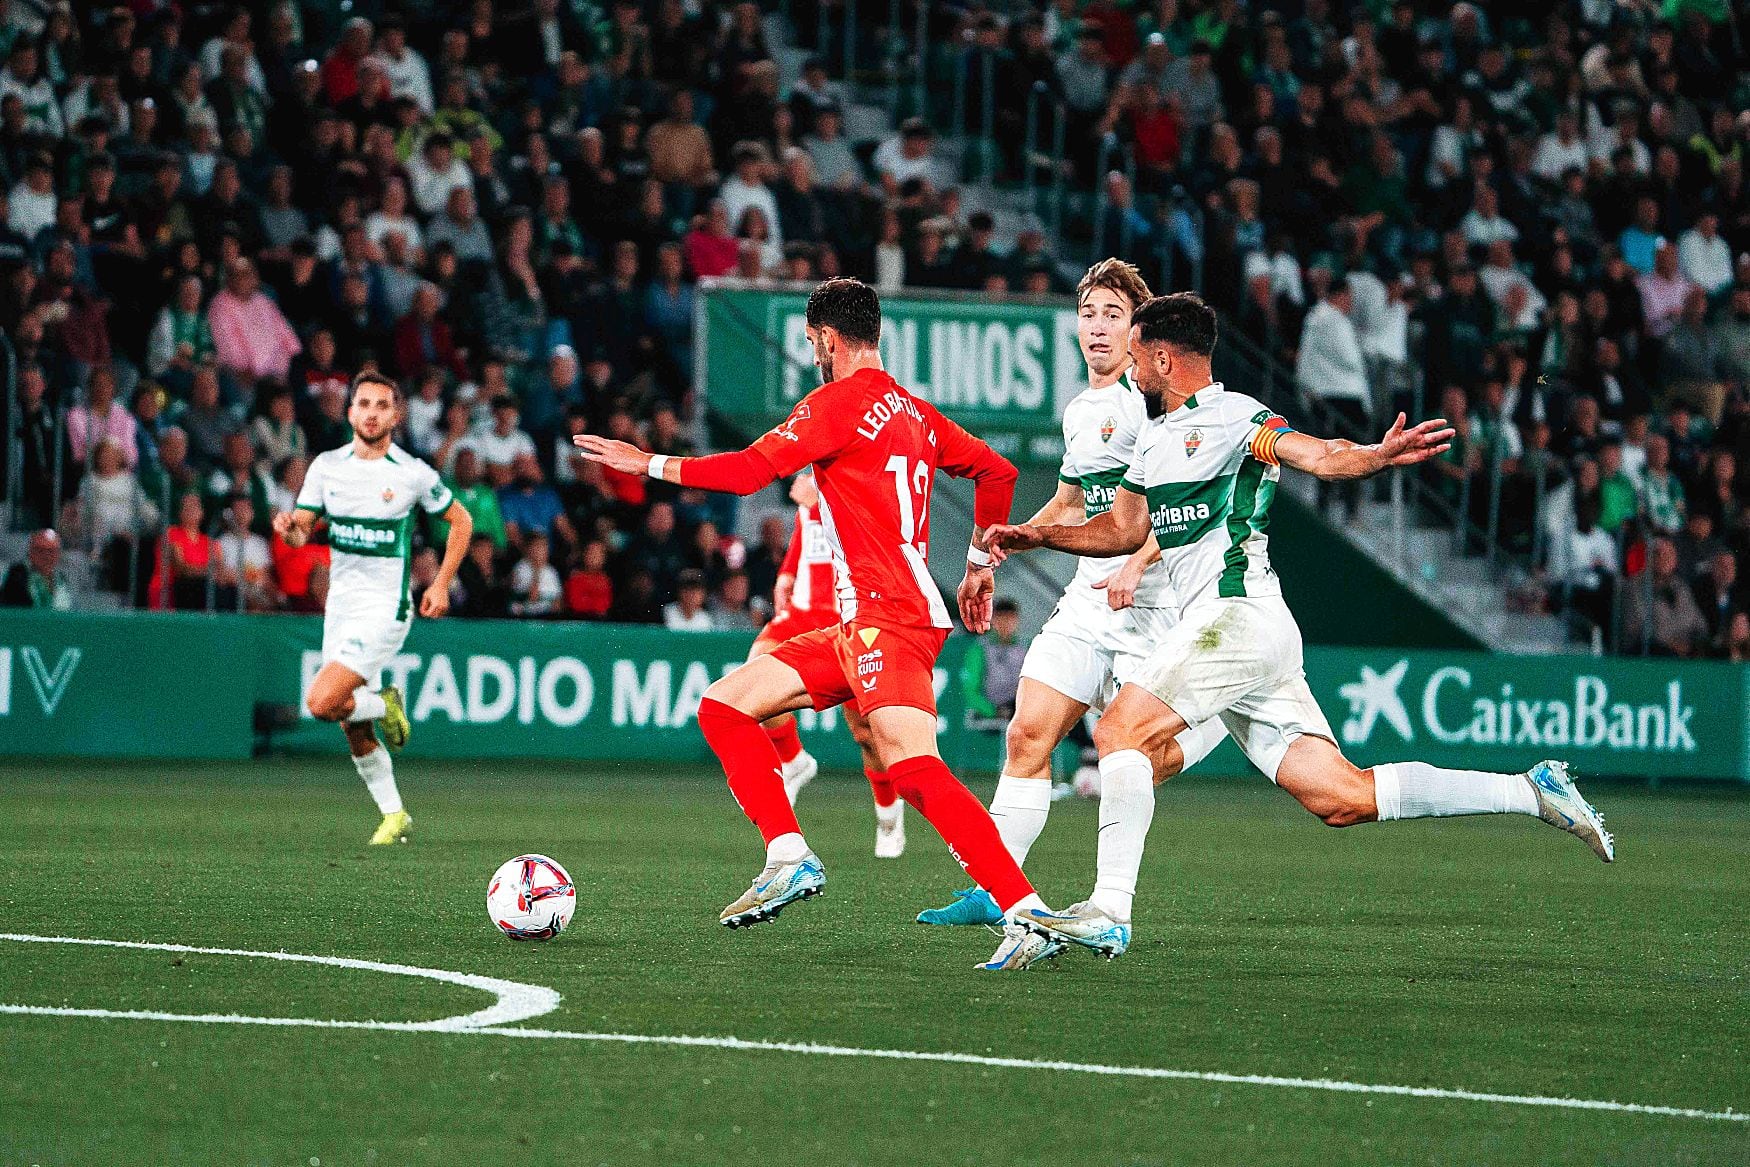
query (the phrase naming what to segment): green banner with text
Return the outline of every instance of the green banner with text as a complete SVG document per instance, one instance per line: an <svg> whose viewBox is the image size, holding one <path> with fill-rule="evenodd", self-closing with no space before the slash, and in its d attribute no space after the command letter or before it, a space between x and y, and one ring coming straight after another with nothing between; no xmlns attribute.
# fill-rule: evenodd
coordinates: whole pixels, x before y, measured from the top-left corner
<svg viewBox="0 0 1750 1167"><path fill-rule="evenodd" d="M1590 774L1750 780L1750 668L1720 663L1312 647L1306 652L1308 678L1342 748L1359 764L1416 759L1446 766L1517 771L1544 757L1561 758ZM0 612L0 753L9 756L247 758L257 743L253 726L276 712L292 725L273 731L273 748L341 753L340 733L302 713L302 694L319 668L321 623L316 618ZM682 634L645 626L445 621L419 622L386 677L403 688L415 730L408 752L415 756L705 762L710 757L696 726L697 704L711 681L744 660L748 638L739 634ZM1001 734L966 729L956 674L969 638L949 640L936 672L943 756L965 773L993 773L1001 763ZM837 715L803 713L803 730L812 750L831 766L856 767L856 750ZM1243 771L1238 751L1228 743L1201 768L1223 774Z"/></svg>
<svg viewBox="0 0 1750 1167"><path fill-rule="evenodd" d="M957 295L955 298L884 298L881 348L884 364L900 384L933 403L1012 460L1054 464L1062 457L1060 415L1067 402L1087 385L1076 338L1076 317L1070 300L1041 303L996 302ZM776 291L707 284L701 290L696 322L697 381L712 411L745 431L764 430L783 418L795 402L819 384L811 348L805 336L806 291Z"/></svg>

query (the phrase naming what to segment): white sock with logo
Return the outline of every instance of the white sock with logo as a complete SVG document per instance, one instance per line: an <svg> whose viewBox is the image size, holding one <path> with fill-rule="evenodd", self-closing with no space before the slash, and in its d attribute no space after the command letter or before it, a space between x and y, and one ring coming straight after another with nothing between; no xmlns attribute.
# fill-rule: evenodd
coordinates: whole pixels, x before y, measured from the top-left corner
<svg viewBox="0 0 1750 1167"><path fill-rule="evenodd" d="M892 831L902 826L904 818L905 801L897 798L887 806L876 805L875 809L878 825L883 831Z"/></svg>
<svg viewBox="0 0 1750 1167"><path fill-rule="evenodd" d="M1184 757L1180 772L1184 772L1209 755L1227 736L1226 726L1217 716L1194 726L1189 726L1174 738Z"/></svg>
<svg viewBox="0 0 1750 1167"><path fill-rule="evenodd" d="M345 719L350 722L365 722L374 721L384 716L386 712L386 704L381 694L362 685L353 691L354 711Z"/></svg>
<svg viewBox="0 0 1750 1167"><path fill-rule="evenodd" d="M797 832L789 832L773 838L767 845L767 864L780 864L796 862L807 856L810 850L803 835Z"/></svg>
<svg viewBox="0 0 1750 1167"><path fill-rule="evenodd" d="M404 806L395 781L392 762L388 750L379 746L366 755L352 757L355 767L381 813L386 815L404 810Z"/></svg>
<svg viewBox="0 0 1750 1167"><path fill-rule="evenodd" d="M1152 764L1148 756L1137 750L1121 750L1100 758L1101 785L1096 883L1089 902L1115 920L1129 922L1146 837L1156 808Z"/></svg>
<svg viewBox="0 0 1750 1167"><path fill-rule="evenodd" d="M1017 865L1024 865L1031 847L1040 835L1047 820L1051 801L1051 782L1048 776L1032 780L1005 773L1000 776L989 810L1005 847Z"/></svg>
<svg viewBox="0 0 1750 1167"><path fill-rule="evenodd" d="M1537 800L1525 775L1448 769L1413 761L1373 766L1376 801L1379 821L1446 816L1514 813L1532 815L1538 814Z"/></svg>

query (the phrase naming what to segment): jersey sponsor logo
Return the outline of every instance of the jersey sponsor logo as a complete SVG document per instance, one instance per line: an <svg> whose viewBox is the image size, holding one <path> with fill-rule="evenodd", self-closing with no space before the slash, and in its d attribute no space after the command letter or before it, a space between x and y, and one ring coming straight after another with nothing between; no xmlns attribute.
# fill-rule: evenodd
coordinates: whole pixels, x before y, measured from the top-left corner
<svg viewBox="0 0 1750 1167"><path fill-rule="evenodd" d="M915 401L909 396L890 390L877 399L865 413L856 433L869 440L876 438L888 422L898 416L909 416L921 422L925 420ZM934 435L932 431L931 440L934 445Z"/></svg>
<svg viewBox="0 0 1750 1167"><path fill-rule="evenodd" d="M331 546L347 553L370 556L392 556L399 553L401 546L401 524L399 520L365 520L336 518L331 516L329 522L329 537Z"/></svg>
<svg viewBox="0 0 1750 1167"><path fill-rule="evenodd" d="M1109 416L1102 421L1099 432L1102 443L1109 443L1116 431L1116 421L1114 417Z"/></svg>
<svg viewBox="0 0 1750 1167"><path fill-rule="evenodd" d="M1184 443L1185 454L1188 459L1195 455L1203 442L1204 434L1200 429L1194 428L1184 435Z"/></svg>
<svg viewBox="0 0 1750 1167"><path fill-rule="evenodd" d="M1110 510L1114 503L1126 468L1121 466L1080 476L1080 484L1084 493L1084 509L1087 516L1093 518Z"/></svg>
<svg viewBox="0 0 1750 1167"><path fill-rule="evenodd" d="M883 650L876 649L859 655L856 660L856 672L864 691L873 690L884 667ZM874 631L866 628L865 632Z"/></svg>
<svg viewBox="0 0 1750 1167"><path fill-rule="evenodd" d="M1180 506L1174 505L1165 505L1155 508L1150 515L1152 527L1157 536L1187 529L1191 523L1209 519L1211 512L1208 503L1195 503Z"/></svg>
<svg viewBox="0 0 1750 1167"><path fill-rule="evenodd" d="M879 634L880 629L874 628L860 628L857 633L859 637L863 642L866 648L872 647Z"/></svg>

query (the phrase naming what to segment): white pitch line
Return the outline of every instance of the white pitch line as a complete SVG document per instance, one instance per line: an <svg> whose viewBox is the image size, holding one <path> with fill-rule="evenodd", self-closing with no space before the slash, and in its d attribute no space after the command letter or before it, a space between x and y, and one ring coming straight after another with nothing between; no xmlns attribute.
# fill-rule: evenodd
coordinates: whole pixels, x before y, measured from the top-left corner
<svg viewBox="0 0 1750 1167"><path fill-rule="evenodd" d="M505 1025L545 1015L557 1008L562 998L555 990L492 977L350 958L158 943L0 933L0 941L74 945L209 955L233 956L322 965L428 979L491 993L497 998L493 1005L473 1013L418 1023L338 1023L349 1027L387 1025L399 1028L445 1031ZM304 1019L238 1018L237 1023L266 1024L305 1024ZM167 1014L152 1019L213 1020L213 1016ZM103 1011L76 1011L67 1015L104 1016ZM0 1006L5 1012L19 1012L22 1007Z"/></svg>
<svg viewBox="0 0 1750 1167"><path fill-rule="evenodd" d="M1733 1109L1722 1111L1635 1103L1320 1079L999 1057L959 1053L870 1048L721 1037L580 1032L482 1023L474 1020L507 1009L507 998L522 992L531 1007L538 995L542 1008L515 1018L520 1020L552 1011L561 998L554 990L494 978L353 959L149 943L47 937L0 933L0 940L70 944L266 958L424 977L501 994L499 1004L473 1014L427 1022L397 1022L258 1017L228 1014L191 1014L0 1004L0 1014L425 1033L434 1032L529 1039L668 1046L953 1064L1005 1069L1040 1070L1105 1076L1378 1095L1628 1114L1693 1120L1750 1123L1750 1112Z"/></svg>

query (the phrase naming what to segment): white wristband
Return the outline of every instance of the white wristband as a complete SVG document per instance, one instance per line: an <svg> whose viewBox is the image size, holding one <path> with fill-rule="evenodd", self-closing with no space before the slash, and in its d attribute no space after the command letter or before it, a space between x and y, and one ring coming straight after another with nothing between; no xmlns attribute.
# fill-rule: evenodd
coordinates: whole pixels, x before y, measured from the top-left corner
<svg viewBox="0 0 1750 1167"><path fill-rule="evenodd" d="M974 544L968 546L967 561L972 566L982 568L994 568L994 558L988 551L984 550Z"/></svg>
<svg viewBox="0 0 1750 1167"><path fill-rule="evenodd" d="M670 459L669 455L653 454L650 459L646 473L649 478L660 481L664 479L664 470Z"/></svg>

